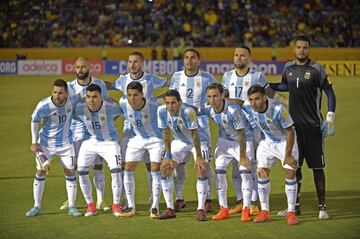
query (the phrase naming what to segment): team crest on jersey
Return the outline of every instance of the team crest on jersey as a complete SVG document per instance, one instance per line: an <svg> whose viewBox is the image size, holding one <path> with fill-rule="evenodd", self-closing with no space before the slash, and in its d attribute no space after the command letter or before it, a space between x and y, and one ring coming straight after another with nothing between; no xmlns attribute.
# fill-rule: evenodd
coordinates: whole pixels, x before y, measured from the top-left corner
<svg viewBox="0 0 360 239"><path fill-rule="evenodd" d="M250 81L249 80L245 80L244 83L244 87L249 87L250 85Z"/></svg>
<svg viewBox="0 0 360 239"><path fill-rule="evenodd" d="M282 114L284 118L288 118L289 114L288 111L285 110Z"/></svg>
<svg viewBox="0 0 360 239"><path fill-rule="evenodd" d="M307 80L309 80L311 76L310 70L307 70L304 75L304 79Z"/></svg>
<svg viewBox="0 0 360 239"><path fill-rule="evenodd" d="M133 118L133 115L129 115L129 118Z"/></svg>
<svg viewBox="0 0 360 239"><path fill-rule="evenodd" d="M224 124L227 124L227 120L225 118L223 121Z"/></svg>
<svg viewBox="0 0 360 239"><path fill-rule="evenodd" d="M231 85L232 86L236 85L232 82Z"/></svg>
<svg viewBox="0 0 360 239"><path fill-rule="evenodd" d="M100 121L103 122L107 119L106 118L105 114L100 114Z"/></svg>
<svg viewBox="0 0 360 239"><path fill-rule="evenodd" d="M195 120L196 118L196 113L194 112L190 112L189 114L189 118L191 122Z"/></svg>
<svg viewBox="0 0 360 239"><path fill-rule="evenodd" d="M292 76L292 72L291 73L290 71L289 76Z"/></svg>
<svg viewBox="0 0 360 239"><path fill-rule="evenodd" d="M200 81L202 80L198 79L197 78L196 86L199 87L200 87L201 83Z"/></svg>
<svg viewBox="0 0 360 239"><path fill-rule="evenodd" d="M268 118L266 118L266 122L267 124L271 124L272 123L272 119Z"/></svg>
<svg viewBox="0 0 360 239"><path fill-rule="evenodd" d="M181 118L178 119L178 124L182 124L183 122Z"/></svg>
<svg viewBox="0 0 360 239"><path fill-rule="evenodd" d="M90 121L90 117L87 115L85 115L85 119L86 121Z"/></svg>
<svg viewBox="0 0 360 239"><path fill-rule="evenodd" d="M185 86L184 82L182 85L181 83L181 87L185 87Z"/></svg>
<svg viewBox="0 0 360 239"><path fill-rule="evenodd" d="M148 119L149 115L148 117L148 114L144 114L144 119Z"/></svg>
<svg viewBox="0 0 360 239"><path fill-rule="evenodd" d="M71 108L69 108L71 107L67 108L67 111L66 109L67 113L71 113Z"/></svg>

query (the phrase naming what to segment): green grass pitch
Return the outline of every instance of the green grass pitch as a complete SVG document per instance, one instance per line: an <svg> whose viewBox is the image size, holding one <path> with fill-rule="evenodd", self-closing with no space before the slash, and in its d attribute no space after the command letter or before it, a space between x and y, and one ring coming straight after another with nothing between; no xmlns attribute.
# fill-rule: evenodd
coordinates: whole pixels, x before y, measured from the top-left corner
<svg viewBox="0 0 360 239"><path fill-rule="evenodd" d="M72 218L58 208L66 198L66 193L63 172L56 158L53 163L46 182L41 215L34 218L25 218L25 212L33 205L32 186L35 169L35 164L30 148L30 116L39 100L50 95L52 81L58 77L52 76L0 76L1 91L0 96L0 130L1 134L0 143L1 147L0 154L0 238L197 238L357 238L360 233L360 132L359 125L360 120L359 102L360 78L350 77L332 77L337 97L336 123L337 135L326 139L327 206L331 219L324 221L318 220L317 200L311 171L305 165L302 192L302 214L299 219L301 223L297 226L288 226L283 218L276 217L276 212L287 207L284 192L284 175L279 164L272 170L270 204L273 221L264 224L244 223L240 222L240 215L232 216L229 220L200 222L195 219L196 202L195 181L193 162L188 163L185 187L185 198L188 203L183 213L178 213L176 219L162 221L150 219L145 168L142 163L136 172L136 199L138 215L129 219L116 218L109 213L99 212L97 216L90 218ZM108 203L112 200L109 173L106 168L106 189L105 196ZM83 212L86 205L79 187L77 204ZM229 176L229 206L234 204L234 194L231 181ZM100 76L99 78L114 81L116 76ZM327 97L323 97L323 108L325 113ZM280 77L267 77L271 81L278 81ZM111 96L118 99L120 95L112 91ZM213 140L218 132L212 127ZM65 80L70 81L74 76L65 76ZM215 185L213 191L213 198L216 199ZM161 209L166 209L162 198ZM120 131L120 119L117 123ZM208 213L210 218L214 213ZM213 203L217 207L217 200Z"/></svg>

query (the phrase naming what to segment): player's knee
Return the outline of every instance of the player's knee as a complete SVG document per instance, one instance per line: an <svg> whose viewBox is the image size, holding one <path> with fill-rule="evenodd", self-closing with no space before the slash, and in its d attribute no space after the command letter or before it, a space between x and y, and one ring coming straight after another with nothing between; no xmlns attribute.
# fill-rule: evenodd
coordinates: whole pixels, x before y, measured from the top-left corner
<svg viewBox="0 0 360 239"><path fill-rule="evenodd" d="M125 165L125 171L132 172L134 172L137 166L137 162L126 162Z"/></svg>
<svg viewBox="0 0 360 239"><path fill-rule="evenodd" d="M269 170L264 168L258 168L257 171L258 177L261 178L267 178L269 174Z"/></svg>
<svg viewBox="0 0 360 239"><path fill-rule="evenodd" d="M285 170L285 177L288 179L295 179L296 177L296 172L294 170L286 169Z"/></svg>
<svg viewBox="0 0 360 239"><path fill-rule="evenodd" d="M37 176L46 176L46 171L44 170L37 170L36 173Z"/></svg>
<svg viewBox="0 0 360 239"><path fill-rule="evenodd" d="M150 171L151 170L153 172L159 171L160 169L160 163L157 163L151 162L151 166L150 170L147 170Z"/></svg>
<svg viewBox="0 0 360 239"><path fill-rule="evenodd" d="M70 169L64 168L64 174L67 176L74 176L75 174L75 169Z"/></svg>
<svg viewBox="0 0 360 239"><path fill-rule="evenodd" d="M93 169L96 170L103 170L103 164L96 164L98 165L94 165Z"/></svg>

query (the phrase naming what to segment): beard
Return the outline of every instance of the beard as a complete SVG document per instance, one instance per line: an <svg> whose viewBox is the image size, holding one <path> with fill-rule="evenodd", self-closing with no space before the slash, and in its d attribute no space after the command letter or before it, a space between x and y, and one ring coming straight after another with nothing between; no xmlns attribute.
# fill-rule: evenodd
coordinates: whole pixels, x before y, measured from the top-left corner
<svg viewBox="0 0 360 239"><path fill-rule="evenodd" d="M243 69L247 67L247 64L243 63L235 63L234 66L235 64L235 68L239 69Z"/></svg>
<svg viewBox="0 0 360 239"><path fill-rule="evenodd" d="M89 75L89 70L83 73L76 73L78 79L83 80L85 80Z"/></svg>
<svg viewBox="0 0 360 239"><path fill-rule="evenodd" d="M308 60L308 56L298 56L300 57L296 56L296 59L301 63L303 63L307 61Z"/></svg>

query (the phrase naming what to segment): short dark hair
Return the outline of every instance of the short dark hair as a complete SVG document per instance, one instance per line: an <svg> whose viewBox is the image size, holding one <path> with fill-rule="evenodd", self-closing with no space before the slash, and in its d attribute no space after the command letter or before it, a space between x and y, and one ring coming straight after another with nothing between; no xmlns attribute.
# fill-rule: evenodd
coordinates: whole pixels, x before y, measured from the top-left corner
<svg viewBox="0 0 360 239"><path fill-rule="evenodd" d="M262 85L256 84L254 85L249 88L247 93L248 97L252 94L260 92L263 95L265 95L265 91L264 87L260 86Z"/></svg>
<svg viewBox="0 0 360 239"><path fill-rule="evenodd" d="M309 36L305 35L300 35L296 36L296 37L294 41L296 43L298 41L303 41L308 42L308 43L310 47L310 40Z"/></svg>
<svg viewBox="0 0 360 239"><path fill-rule="evenodd" d="M86 89L86 91L90 91L91 92L96 91L100 93L101 95L101 87L99 85L95 84L90 84Z"/></svg>
<svg viewBox="0 0 360 239"><path fill-rule="evenodd" d="M128 56L134 55L132 56L137 56L143 61L144 61L144 57L142 53L137 51L133 52Z"/></svg>
<svg viewBox="0 0 360 239"><path fill-rule="evenodd" d="M241 48L247 50L250 56L251 54L251 50L248 46L244 45L240 45L242 46L238 46L237 48Z"/></svg>
<svg viewBox="0 0 360 239"><path fill-rule="evenodd" d="M185 53L190 52L194 52L200 60L200 54L196 49L192 48L189 48L185 50L184 53L185 56Z"/></svg>
<svg viewBox="0 0 360 239"><path fill-rule="evenodd" d="M224 88L221 84L217 83L214 83L210 84L208 87L207 85L206 91L210 90L211 89L218 89L221 95L222 93L223 95L224 89Z"/></svg>
<svg viewBox="0 0 360 239"><path fill-rule="evenodd" d="M62 87L66 90L64 91L68 91L68 87L67 82L62 79L57 79L53 82L53 86Z"/></svg>
<svg viewBox="0 0 360 239"><path fill-rule="evenodd" d="M164 97L165 100L165 97L176 97L177 101L179 102L181 99L179 92L176 90L169 90L164 94L163 98Z"/></svg>
<svg viewBox="0 0 360 239"><path fill-rule="evenodd" d="M142 95L143 93L143 86L141 85L142 84L136 81L133 81L127 85L127 91L130 89L134 89L138 90Z"/></svg>

